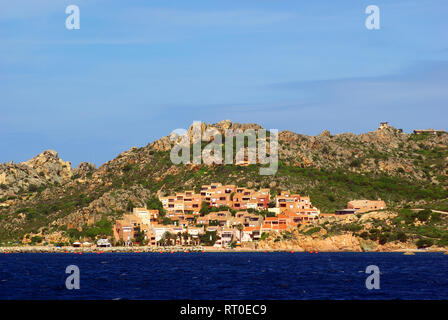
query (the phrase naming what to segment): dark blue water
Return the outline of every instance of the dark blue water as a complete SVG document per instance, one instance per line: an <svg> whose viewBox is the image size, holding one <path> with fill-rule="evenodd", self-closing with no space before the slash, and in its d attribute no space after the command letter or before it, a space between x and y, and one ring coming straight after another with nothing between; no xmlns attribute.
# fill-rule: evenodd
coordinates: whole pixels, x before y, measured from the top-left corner
<svg viewBox="0 0 448 320"><path fill-rule="evenodd" d="M0 299L206 299L448 299L448 255L437 253L419 253L414 256L405 256L399 253L226 253L178 253L172 254L144 253L77 254L0 254ZM66 277L65 270L68 265L77 265L80 270L80 290L67 290L65 286ZM368 276L365 272L367 265L377 265L381 272L379 290L368 290L365 285L365 281Z"/></svg>

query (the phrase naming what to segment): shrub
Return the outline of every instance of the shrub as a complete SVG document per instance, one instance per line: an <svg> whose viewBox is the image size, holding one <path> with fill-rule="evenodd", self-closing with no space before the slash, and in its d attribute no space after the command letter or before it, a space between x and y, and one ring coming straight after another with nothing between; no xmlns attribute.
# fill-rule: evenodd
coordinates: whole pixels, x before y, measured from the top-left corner
<svg viewBox="0 0 448 320"><path fill-rule="evenodd" d="M283 239L286 240L290 240L294 238L293 234L291 232L287 231L284 233L283 234Z"/></svg>
<svg viewBox="0 0 448 320"><path fill-rule="evenodd" d="M437 212L432 212L431 215L430 221L434 223L442 222L441 221L441 213Z"/></svg>
<svg viewBox="0 0 448 320"><path fill-rule="evenodd" d="M432 212L430 209L425 209L421 211L419 211L417 216L418 220L420 220L422 222L427 221L429 218Z"/></svg>
<svg viewBox="0 0 448 320"><path fill-rule="evenodd" d="M359 235L362 239L367 240L369 238L369 234L365 231L363 232Z"/></svg>
<svg viewBox="0 0 448 320"><path fill-rule="evenodd" d="M361 225L357 224L348 224L341 226L341 229L345 231L357 232L358 231L362 230L363 227Z"/></svg>
<svg viewBox="0 0 448 320"><path fill-rule="evenodd" d="M79 239L81 236L81 232L79 230L75 229L71 229L67 230L67 235L72 238L77 239Z"/></svg>
<svg viewBox="0 0 448 320"><path fill-rule="evenodd" d="M132 170L133 169L133 165L131 164L126 164L122 169L123 172L128 172Z"/></svg>
<svg viewBox="0 0 448 320"><path fill-rule="evenodd" d="M315 233L320 231L321 229L322 228L318 226L307 230L308 231L303 232L303 234L307 235L311 235Z"/></svg>
<svg viewBox="0 0 448 320"><path fill-rule="evenodd" d="M360 167L362 163L363 162L359 159L354 159L350 162L349 166L352 167Z"/></svg>
<svg viewBox="0 0 448 320"><path fill-rule="evenodd" d="M419 249L422 248L426 248L432 246L434 244L433 240L427 239L419 239L416 243L416 244Z"/></svg>
<svg viewBox="0 0 448 320"><path fill-rule="evenodd" d="M437 228L424 225L426 226L421 226L417 228L417 230L418 234L423 236L433 238L437 238L441 237L441 232Z"/></svg>
<svg viewBox="0 0 448 320"><path fill-rule="evenodd" d="M388 242L389 238L389 234L387 233L382 233L384 234L380 234L379 238L379 242L382 246L383 245Z"/></svg>
<svg viewBox="0 0 448 320"><path fill-rule="evenodd" d="M397 240L401 242L405 242L407 241L407 237L405 233L401 231L399 232L395 235L396 240Z"/></svg>
<svg viewBox="0 0 448 320"><path fill-rule="evenodd" d="M443 236L442 237L437 243L438 246L444 247L448 246L448 234L447 234Z"/></svg>
<svg viewBox="0 0 448 320"><path fill-rule="evenodd" d="M81 235L83 235L89 238L94 239L98 236L110 236L113 234L112 227L112 223L107 220L106 218L102 218L101 220L96 223L92 226L82 232Z"/></svg>
<svg viewBox="0 0 448 320"><path fill-rule="evenodd" d="M269 234L265 232L263 232L260 238L260 240L264 240L268 238L269 236Z"/></svg>
<svg viewBox="0 0 448 320"><path fill-rule="evenodd" d="M37 185L31 184L30 183L28 190L30 192L37 192L39 188L38 187Z"/></svg>
<svg viewBox="0 0 448 320"><path fill-rule="evenodd" d="M41 243L43 239L43 238L39 236L35 236L31 238L31 243Z"/></svg>

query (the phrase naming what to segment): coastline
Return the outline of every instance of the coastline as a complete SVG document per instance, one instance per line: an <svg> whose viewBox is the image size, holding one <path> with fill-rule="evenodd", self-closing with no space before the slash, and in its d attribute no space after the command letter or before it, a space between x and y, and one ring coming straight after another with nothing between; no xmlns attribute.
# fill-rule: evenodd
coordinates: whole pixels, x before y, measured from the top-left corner
<svg viewBox="0 0 448 320"><path fill-rule="evenodd" d="M405 253L409 252L418 253L423 253L427 252L448 254L448 250L445 248L409 249L405 249L385 251L381 250L375 251L351 251L347 250L335 251L305 251L302 249L297 248L285 249L262 249L240 248L230 249L201 246L195 247L153 247L149 246L133 247L60 247L38 246L13 246L9 247L0 247L0 254L21 253L74 253L78 254L87 253L95 253L99 254L106 253L175 253L182 252L186 253L193 252L211 253L248 252L256 253L281 252L300 253L300 252L317 254L321 252L342 253L346 253L350 252L357 253L371 252L396 253Z"/></svg>

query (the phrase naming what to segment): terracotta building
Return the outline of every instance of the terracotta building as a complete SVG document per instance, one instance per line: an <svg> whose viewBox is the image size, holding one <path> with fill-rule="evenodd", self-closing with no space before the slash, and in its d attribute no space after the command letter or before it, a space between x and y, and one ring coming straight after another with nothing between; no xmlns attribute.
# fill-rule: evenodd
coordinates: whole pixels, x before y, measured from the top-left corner
<svg viewBox="0 0 448 320"><path fill-rule="evenodd" d="M383 200L379 199L377 200L353 200L348 202L347 205L347 209L354 209L356 214L357 213L363 213L369 211L386 209L386 204Z"/></svg>

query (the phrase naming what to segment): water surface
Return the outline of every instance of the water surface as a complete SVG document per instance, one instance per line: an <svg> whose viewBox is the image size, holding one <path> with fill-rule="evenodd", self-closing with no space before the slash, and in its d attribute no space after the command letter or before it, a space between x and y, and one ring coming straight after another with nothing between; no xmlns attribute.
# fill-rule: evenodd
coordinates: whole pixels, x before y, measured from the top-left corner
<svg viewBox="0 0 448 320"><path fill-rule="evenodd" d="M204 253L113 253L76 255L72 254L56 254L29 253L25 254L0 254L0 299L288 299L448 299L448 256L440 253L418 253L413 256L405 256L400 253ZM368 265L377 265L381 271L380 290L368 290L364 284L368 275L365 271ZM80 290L66 290L65 281L68 276L65 272L67 265L77 265L80 270Z"/></svg>

